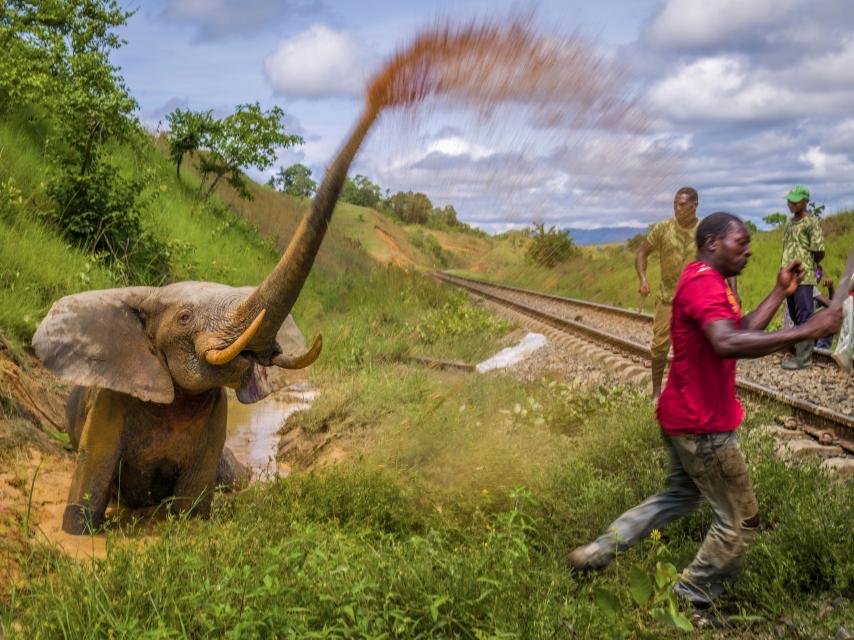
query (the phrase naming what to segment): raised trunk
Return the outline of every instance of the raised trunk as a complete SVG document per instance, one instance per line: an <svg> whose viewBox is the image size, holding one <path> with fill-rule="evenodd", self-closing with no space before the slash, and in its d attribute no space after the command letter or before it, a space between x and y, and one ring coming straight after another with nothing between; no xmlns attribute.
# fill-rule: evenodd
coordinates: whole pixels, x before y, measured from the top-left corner
<svg viewBox="0 0 854 640"><path fill-rule="evenodd" d="M352 161L367 133L379 113L369 107L365 111L328 169L312 203L311 210L301 221L294 235L276 267L248 298L237 308L235 321L246 326L264 308L266 312L262 326L247 348L251 350L264 351L272 346L277 332L295 303L308 276L326 231Z"/></svg>

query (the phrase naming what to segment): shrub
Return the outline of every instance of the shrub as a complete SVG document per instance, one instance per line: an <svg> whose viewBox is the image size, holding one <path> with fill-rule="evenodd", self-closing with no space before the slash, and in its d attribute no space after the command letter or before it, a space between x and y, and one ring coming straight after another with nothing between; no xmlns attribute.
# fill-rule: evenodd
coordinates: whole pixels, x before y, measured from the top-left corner
<svg viewBox="0 0 854 640"><path fill-rule="evenodd" d="M543 223L533 223L532 240L525 255L537 265L547 268L551 268L565 261L577 253L572 237L567 232L559 231L554 225L546 231Z"/></svg>

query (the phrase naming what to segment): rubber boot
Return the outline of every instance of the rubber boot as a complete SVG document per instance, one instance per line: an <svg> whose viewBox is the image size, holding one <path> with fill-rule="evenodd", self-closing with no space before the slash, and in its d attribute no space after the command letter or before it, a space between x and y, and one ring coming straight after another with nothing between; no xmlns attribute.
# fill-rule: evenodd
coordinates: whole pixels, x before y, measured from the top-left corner
<svg viewBox="0 0 854 640"><path fill-rule="evenodd" d="M799 370L811 367L812 361L812 355L815 344L813 340L805 340L795 344L795 356L788 360L783 361L781 367L786 370Z"/></svg>

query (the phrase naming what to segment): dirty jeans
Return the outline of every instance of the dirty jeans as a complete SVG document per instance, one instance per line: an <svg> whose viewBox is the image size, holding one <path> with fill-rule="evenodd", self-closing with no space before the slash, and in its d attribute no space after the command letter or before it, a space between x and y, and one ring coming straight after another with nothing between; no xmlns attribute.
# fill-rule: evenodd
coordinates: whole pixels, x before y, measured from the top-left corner
<svg viewBox="0 0 854 640"><path fill-rule="evenodd" d="M625 550L648 535L654 529L660 529L673 520L694 510L701 496L708 500L714 512L714 521L693 561L683 573L674 591L699 606L708 605L722 590L722 581L734 575L741 567L747 547L759 524L758 509L748 471L734 431L728 433L675 436L663 436L670 453L670 468L665 490L621 515L595 543L607 554Z"/></svg>

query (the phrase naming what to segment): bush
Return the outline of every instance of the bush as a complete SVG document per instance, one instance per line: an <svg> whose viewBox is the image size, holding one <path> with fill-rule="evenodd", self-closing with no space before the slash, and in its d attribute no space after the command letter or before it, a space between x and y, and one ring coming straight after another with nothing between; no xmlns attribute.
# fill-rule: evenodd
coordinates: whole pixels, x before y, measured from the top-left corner
<svg viewBox="0 0 854 640"><path fill-rule="evenodd" d="M546 231L543 223L533 223L532 240L525 255L537 265L547 268L551 268L577 254L577 250L569 233L558 230L554 225Z"/></svg>
<svg viewBox="0 0 854 640"><path fill-rule="evenodd" d="M91 167L89 172L82 174L75 170L62 169L55 173L47 185L48 194L56 201L58 207L45 216L57 226L65 236L80 246L102 257L136 281L151 282L163 279L170 271L165 246L143 225L141 217L144 206L139 197L142 187L142 179L128 179L121 175L116 168L106 162L98 160Z"/></svg>

